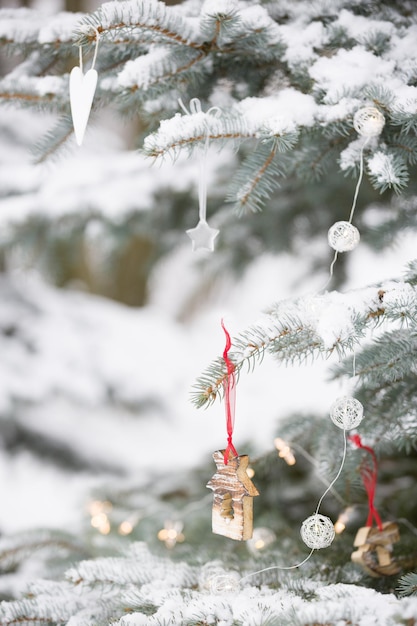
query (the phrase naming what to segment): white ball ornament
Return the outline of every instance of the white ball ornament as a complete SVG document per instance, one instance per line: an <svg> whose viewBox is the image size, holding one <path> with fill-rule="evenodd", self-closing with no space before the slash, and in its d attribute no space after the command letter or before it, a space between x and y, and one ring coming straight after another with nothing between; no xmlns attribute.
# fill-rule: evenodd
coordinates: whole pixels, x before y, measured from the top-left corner
<svg viewBox="0 0 417 626"><path fill-rule="evenodd" d="M320 549L328 547L332 543L335 536L334 526L331 520L326 516L317 513L305 519L302 524L300 532L303 541L309 548L316 549Z"/></svg>
<svg viewBox="0 0 417 626"><path fill-rule="evenodd" d="M239 589L240 583L239 577L237 573L230 573L226 574L214 576L209 579L209 590L212 594L216 595L220 595L236 593Z"/></svg>
<svg viewBox="0 0 417 626"><path fill-rule="evenodd" d="M355 114L353 120L353 125L356 131L360 136L367 137L371 137L378 136L382 131L385 124L385 117L377 108L370 106L359 109Z"/></svg>
<svg viewBox="0 0 417 626"><path fill-rule="evenodd" d="M333 423L341 429L348 430L355 428L360 424L363 418L363 406L356 398L345 396L335 400L330 409L330 417Z"/></svg>
<svg viewBox="0 0 417 626"><path fill-rule="evenodd" d="M338 252L344 252L353 250L358 244L360 240L360 235L358 229L349 222L343 221L339 221L331 226L328 232L328 242L331 248Z"/></svg>

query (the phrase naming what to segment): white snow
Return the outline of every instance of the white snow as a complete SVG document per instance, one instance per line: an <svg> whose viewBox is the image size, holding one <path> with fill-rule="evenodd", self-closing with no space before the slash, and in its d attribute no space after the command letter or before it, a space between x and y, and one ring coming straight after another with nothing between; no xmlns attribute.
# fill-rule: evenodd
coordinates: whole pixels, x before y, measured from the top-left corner
<svg viewBox="0 0 417 626"><path fill-rule="evenodd" d="M395 26L391 22L373 19L371 16L366 16L356 15L344 8L338 13L338 17L333 23L333 28L341 27L346 30L348 36L357 40L366 39L370 34L381 33L390 36L395 32Z"/></svg>
<svg viewBox="0 0 417 626"><path fill-rule="evenodd" d="M154 82L156 78L163 75L166 71L166 63L172 60L172 52L161 46L153 46L148 54L139 57L133 60L129 60L118 75L117 80L119 86L128 88L137 87L147 91L150 83Z"/></svg>
<svg viewBox="0 0 417 626"><path fill-rule="evenodd" d="M284 57L290 65L309 63L318 58L316 50L322 47L325 43L327 38L325 29L322 23L318 21L305 25L304 18L279 26L279 31L284 42L287 46Z"/></svg>
<svg viewBox="0 0 417 626"><path fill-rule="evenodd" d="M82 13L70 12L62 12L55 15L47 16L46 10L38 11L26 9L21 9L18 11L11 9L2 9L0 12L0 37L13 40L17 43L32 42L37 41L42 44L49 43L53 43L58 40L65 42L71 41L74 30L82 17Z"/></svg>
<svg viewBox="0 0 417 626"><path fill-rule="evenodd" d="M394 61L383 59L366 50L361 46L355 46L349 50L340 49L330 58L323 56L316 60L309 69L309 74L315 82L315 88L326 91L325 102L330 102L345 95L373 84L385 85L395 66Z"/></svg>
<svg viewBox="0 0 417 626"><path fill-rule="evenodd" d="M377 151L367 160L367 166L369 173L377 179L377 181L382 183L397 184L400 180L395 173L395 170L393 162L393 155L385 153L381 151Z"/></svg>
<svg viewBox="0 0 417 626"><path fill-rule="evenodd" d="M263 128L268 129L272 133L288 132L289 129L294 130L297 125L310 126L314 123L318 108L312 96L300 92L292 88L281 89L277 96L258 98L252 97L246 98L240 102L234 107L237 112L242 115L249 133L257 134Z"/></svg>

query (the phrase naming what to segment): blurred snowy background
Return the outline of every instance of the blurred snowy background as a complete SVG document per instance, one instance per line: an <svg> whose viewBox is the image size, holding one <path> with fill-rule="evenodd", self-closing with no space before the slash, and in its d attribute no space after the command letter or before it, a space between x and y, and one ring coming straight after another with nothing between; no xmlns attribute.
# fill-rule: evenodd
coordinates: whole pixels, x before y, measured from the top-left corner
<svg viewBox="0 0 417 626"><path fill-rule="evenodd" d="M312 272L313 252L328 256L326 233L295 251L275 254L258 239L244 242L252 251L253 259L236 272L226 270L235 263L236 245L251 230L225 206L214 226L222 230L222 218L229 226L218 253L193 252L185 230L198 222L198 164L195 159L154 165L132 148L130 123L117 122L105 111L90 126L82 149L70 140L70 148L58 157L36 163L32 149L53 124L48 116L8 107L0 111L0 486L3 505L0 509L0 532L8 533L41 526L76 529L82 525L91 493L101 485L145 483L155 475L170 474L204 464L226 442L224 410L218 403L200 412L189 401L194 381L210 361L222 353L224 345L221 317L232 335L246 328L274 301L319 290L327 280L327 270ZM297 412L326 411L340 384L328 382L325 362L285 369L268 359L254 373L241 375L237 393L237 412L234 441L239 450L249 441L258 453L271 449L279 418ZM414 254L415 242L405 233L388 254L379 255L362 244L347 260L346 290L399 275ZM218 181L226 180L237 156L227 149L208 153L208 202L224 203ZM65 8L56 3L41 3L52 12ZM248 219L264 220L261 214ZM345 207L351 198L342 198Z"/></svg>

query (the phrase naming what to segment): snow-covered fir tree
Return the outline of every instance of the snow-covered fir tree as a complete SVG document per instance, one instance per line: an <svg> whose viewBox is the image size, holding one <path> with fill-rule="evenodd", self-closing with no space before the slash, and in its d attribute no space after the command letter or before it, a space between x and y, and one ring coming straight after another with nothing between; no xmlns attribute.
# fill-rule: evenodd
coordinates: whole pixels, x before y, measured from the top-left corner
<svg viewBox="0 0 417 626"><path fill-rule="evenodd" d="M417 265L415 258L417 129L417 6L410 0L282 0L253 3L230 0L189 0L170 6L155 0L122 0L104 3L91 13L58 11L51 3L0 9L1 78L0 275L0 461L3 510L0 514L1 624L140 625L417 625L416 383ZM225 447L224 388L227 377L220 318L229 316L238 400L234 439L240 453L251 453L256 488L253 539L242 542L211 533L211 495L205 486L215 471L210 452ZM99 78L81 148L74 139L77 114L70 110L69 74L80 62L85 74L93 65ZM299 535L303 521L320 510L337 534L327 548L310 550ZM364 419L349 433L328 417L335 399L356 397L364 407ZM376 532L379 518L399 529L379 544L352 545L370 514ZM193 251L190 238L201 217L215 251ZM348 252L327 233L338 221L359 239ZM375 452L377 477L369 471L369 449ZM347 435L360 435L365 450L359 449Z"/></svg>

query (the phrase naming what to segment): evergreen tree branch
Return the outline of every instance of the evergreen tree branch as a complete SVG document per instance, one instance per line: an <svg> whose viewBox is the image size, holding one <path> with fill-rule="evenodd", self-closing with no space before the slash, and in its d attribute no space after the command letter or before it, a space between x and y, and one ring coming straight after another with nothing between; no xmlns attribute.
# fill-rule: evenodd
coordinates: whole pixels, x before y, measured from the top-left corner
<svg viewBox="0 0 417 626"><path fill-rule="evenodd" d="M413 596L411 595L417 596L417 573L408 573L400 578L399 582L398 589L400 596Z"/></svg>
<svg viewBox="0 0 417 626"><path fill-rule="evenodd" d="M84 18L78 29L78 37L76 42L80 45L95 43L97 30L101 38L114 44L128 44L132 39L136 41L166 41L177 45L194 48L202 48L202 42L193 40L193 30L187 19L182 16L175 7L167 7L164 3L153 0L148 1L140 0L130 0L121 4L108 3L101 6L98 10Z"/></svg>
<svg viewBox="0 0 417 626"><path fill-rule="evenodd" d="M320 355L327 358L334 352L342 354L362 338L368 328L374 327L382 319L401 321L406 316L415 321L417 313L413 310L414 289L409 284L399 282L382 287L369 288L341 295L336 292L302 298L292 302L281 302L270 311L261 322L245 331L232 340L233 351L231 358L238 374L245 365L249 368L254 367L263 357L267 351L283 363L301 362L310 356L316 358ZM216 359L198 379L194 386L193 401L198 408L211 404L221 393L227 374L223 359ZM336 322L342 311L345 317L341 326Z"/></svg>

